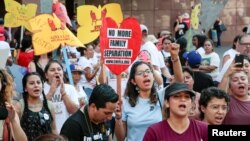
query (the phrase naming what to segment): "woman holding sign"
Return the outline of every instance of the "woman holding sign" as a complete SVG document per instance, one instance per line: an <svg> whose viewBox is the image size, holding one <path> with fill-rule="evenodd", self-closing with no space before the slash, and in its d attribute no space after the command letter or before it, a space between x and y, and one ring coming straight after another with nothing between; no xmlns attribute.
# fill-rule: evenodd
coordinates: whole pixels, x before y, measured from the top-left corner
<svg viewBox="0 0 250 141"><path fill-rule="evenodd" d="M164 98L164 93L158 94L154 85L154 80L155 82L153 69L147 62L138 61L132 65L129 78L122 103L122 109L120 106L116 112L116 120L115 131L118 141L122 141L126 138L130 141L135 141L142 140L147 128L152 124L158 122L162 120L162 112L161 114L162 106L162 102ZM179 51L179 45L175 44L171 44L171 51L172 61L175 69L174 70L175 77L177 81L182 81L183 79L179 57L178 55Z"/></svg>

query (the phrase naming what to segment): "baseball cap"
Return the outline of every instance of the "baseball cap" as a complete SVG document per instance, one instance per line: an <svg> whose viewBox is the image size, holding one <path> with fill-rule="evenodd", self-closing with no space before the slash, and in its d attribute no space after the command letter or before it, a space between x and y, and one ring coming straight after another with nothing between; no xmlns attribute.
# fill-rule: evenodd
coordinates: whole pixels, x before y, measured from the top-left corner
<svg viewBox="0 0 250 141"><path fill-rule="evenodd" d="M186 19L190 18L189 14L188 13L184 13L182 16L184 18L188 18Z"/></svg>
<svg viewBox="0 0 250 141"><path fill-rule="evenodd" d="M180 92L188 92L186 93L190 94L191 97L194 97L196 95L195 92L189 89L187 84L178 82L176 82L171 84L166 88L165 93L164 99L166 100L167 99L171 96L175 95Z"/></svg>
<svg viewBox="0 0 250 141"><path fill-rule="evenodd" d="M143 31L148 33L148 29L145 25L141 24L140 25L141 30L143 33Z"/></svg>
<svg viewBox="0 0 250 141"><path fill-rule="evenodd" d="M199 66L201 64L202 58L200 54L196 51L189 51L191 52L187 52L183 54L183 58L186 59L190 67L194 68Z"/></svg>
<svg viewBox="0 0 250 141"><path fill-rule="evenodd" d="M151 34L147 36L147 40L150 41L155 44L159 42L159 40L153 35Z"/></svg>
<svg viewBox="0 0 250 141"><path fill-rule="evenodd" d="M83 68L80 66L76 64L70 64L70 70L73 72L78 72L82 73L83 72Z"/></svg>
<svg viewBox="0 0 250 141"><path fill-rule="evenodd" d="M164 30L160 32L160 35L161 37L166 36L171 36L172 33L170 31Z"/></svg>

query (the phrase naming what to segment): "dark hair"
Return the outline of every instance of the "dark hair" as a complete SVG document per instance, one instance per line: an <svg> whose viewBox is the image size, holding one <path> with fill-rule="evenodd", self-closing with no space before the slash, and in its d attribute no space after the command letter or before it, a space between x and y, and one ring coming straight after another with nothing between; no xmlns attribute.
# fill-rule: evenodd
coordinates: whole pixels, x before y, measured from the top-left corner
<svg viewBox="0 0 250 141"><path fill-rule="evenodd" d="M50 66L55 63L58 64L59 64L59 65L62 69L64 78L63 76L63 78L64 82L68 82L67 81L66 77L68 76L64 73L64 68L62 64L57 60L50 60L47 64L44 69L44 73L46 74L47 73ZM47 78L44 78L44 80L48 81Z"/></svg>
<svg viewBox="0 0 250 141"><path fill-rule="evenodd" d="M190 74L194 80L194 74L193 70L189 67L187 66L183 66L182 68L182 72L186 72Z"/></svg>
<svg viewBox="0 0 250 141"><path fill-rule="evenodd" d="M201 47L205 46L204 45L205 40L206 42L207 37L204 35L198 35L198 43L199 47L197 48Z"/></svg>
<svg viewBox="0 0 250 141"><path fill-rule="evenodd" d="M186 62L186 59L183 58L183 54L188 50L186 50L187 46L187 42L186 38L182 37L181 37L177 39L176 42L176 43L180 45L179 57L180 59L181 65L184 66Z"/></svg>
<svg viewBox="0 0 250 141"><path fill-rule="evenodd" d="M83 56L85 55L84 52L85 51L91 46L94 48L95 47L93 43L92 42L84 45L86 46L84 47L79 47L78 46L77 51L80 52L80 55Z"/></svg>
<svg viewBox="0 0 250 141"><path fill-rule="evenodd" d="M3 70L0 69L0 74L1 86L2 86L0 91L1 97L2 95L2 94L4 91L7 84L7 80L3 71Z"/></svg>
<svg viewBox="0 0 250 141"><path fill-rule="evenodd" d="M180 51L185 50L186 51L187 46L187 42L186 38L182 37L180 39L179 37L176 41L176 43L180 45Z"/></svg>
<svg viewBox="0 0 250 141"><path fill-rule="evenodd" d="M204 43L207 38L205 35L197 34L192 37L195 38L195 36L198 40L198 47L195 48L197 49L201 47L203 47Z"/></svg>
<svg viewBox="0 0 250 141"><path fill-rule="evenodd" d="M235 49L236 47L235 43L239 42L239 41L241 37L241 35L237 35L236 37L235 35L235 39L234 37L232 48Z"/></svg>
<svg viewBox="0 0 250 141"><path fill-rule="evenodd" d="M173 64L173 62L171 60L171 56L170 56L166 58L165 61L166 62L168 63L168 66L167 66L169 70L169 73L172 75L174 75Z"/></svg>
<svg viewBox="0 0 250 141"><path fill-rule="evenodd" d="M162 45L166 39L167 40L171 41L171 43L175 42L175 39L174 38L170 36L165 36L167 37L163 37L162 41Z"/></svg>
<svg viewBox="0 0 250 141"><path fill-rule="evenodd" d="M32 37L29 35L27 35L23 37L21 44L22 44L21 51L23 52L32 45Z"/></svg>
<svg viewBox="0 0 250 141"><path fill-rule="evenodd" d="M247 33L248 27L246 26L242 28L242 32L245 33Z"/></svg>
<svg viewBox="0 0 250 141"><path fill-rule="evenodd" d="M93 45L96 46L100 43L100 40L98 36L93 42Z"/></svg>
<svg viewBox="0 0 250 141"><path fill-rule="evenodd" d="M132 66L130 72L129 78L127 82L127 87L126 85L125 94L123 94L129 98L129 102L132 107L136 107L135 106L137 102L139 94L137 89L136 91L136 85L135 85L130 81L135 78L136 69L139 68L137 67L143 64L147 65L150 69L152 72L152 69L150 65L148 63L140 61L136 61ZM151 89L150 99L151 103L152 103L156 104L157 102L157 92L155 87L153 83L153 85Z"/></svg>
<svg viewBox="0 0 250 141"><path fill-rule="evenodd" d="M7 80L4 73L3 74L2 70L0 70L0 75L1 87L2 85L0 92L0 107L4 106L5 108L5 103L7 100L6 96L5 95L5 89L7 84Z"/></svg>
<svg viewBox="0 0 250 141"><path fill-rule="evenodd" d="M200 119L204 119L204 114L201 110L201 106L207 107L208 104L211 99L215 97L216 98L221 99L225 99L225 100L228 106L230 101L229 95L225 92L226 91L220 89L216 87L209 87L209 88L202 90L199 101L200 118Z"/></svg>
<svg viewBox="0 0 250 141"><path fill-rule="evenodd" d="M30 72L26 74L25 74L22 80L23 88L23 92L22 96L23 94L24 105L24 109L23 113L24 112L22 116L21 120L24 119L28 118L30 112L28 112L29 108L28 110L28 103L27 98L28 100L28 94L29 96L28 92L25 91L25 89L27 85L28 79L29 77L34 75L39 77L41 81L41 82L43 86L43 82L41 76L40 77L39 73L35 72ZM48 106L48 103L45 95L43 89L42 91L43 101L43 105L47 112L48 112L51 119L51 121L53 121L53 117L50 110ZM49 128L51 131L51 126Z"/></svg>
<svg viewBox="0 0 250 141"><path fill-rule="evenodd" d="M97 85L93 90L91 96L90 94L89 103L90 106L93 102L96 106L98 110L100 108L104 108L106 107L106 103L109 102L110 102L114 103L118 101L118 96L114 89L110 86L106 84L99 84L101 85Z"/></svg>
<svg viewBox="0 0 250 141"><path fill-rule="evenodd" d="M45 134L38 137L33 140L34 141L67 141L69 140L65 137L64 136L51 133L49 134Z"/></svg>
<svg viewBox="0 0 250 141"><path fill-rule="evenodd" d="M59 64L63 71L63 67L61 63L57 60L52 60L50 61L49 61L47 65L45 67L44 72L47 73L50 66L55 63Z"/></svg>

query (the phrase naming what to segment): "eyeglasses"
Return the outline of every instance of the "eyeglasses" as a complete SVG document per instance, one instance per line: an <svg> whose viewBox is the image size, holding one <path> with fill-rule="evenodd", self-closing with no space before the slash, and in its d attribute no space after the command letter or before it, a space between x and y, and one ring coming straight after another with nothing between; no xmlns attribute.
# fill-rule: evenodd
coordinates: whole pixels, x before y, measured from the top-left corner
<svg viewBox="0 0 250 141"><path fill-rule="evenodd" d="M147 74L151 74L153 72L149 69L144 70L146 71L140 71L136 72L136 75L140 76L146 73Z"/></svg>
<svg viewBox="0 0 250 141"><path fill-rule="evenodd" d="M220 109L223 111L228 111L229 107L226 105L221 105L223 106L217 105L212 105L208 106L208 107L215 111L218 111Z"/></svg>
<svg viewBox="0 0 250 141"><path fill-rule="evenodd" d="M250 46L250 43L240 43L240 45L246 46Z"/></svg>

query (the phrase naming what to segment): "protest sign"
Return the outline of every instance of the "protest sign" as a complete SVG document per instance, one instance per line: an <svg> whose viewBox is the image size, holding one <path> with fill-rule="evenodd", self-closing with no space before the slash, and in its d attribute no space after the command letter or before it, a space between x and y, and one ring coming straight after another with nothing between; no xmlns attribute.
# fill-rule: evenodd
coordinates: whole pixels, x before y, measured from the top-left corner
<svg viewBox="0 0 250 141"><path fill-rule="evenodd" d="M136 58L139 52L141 45L142 36L139 22L134 18L127 18L123 20L119 28L118 27L117 23L111 18L104 18L103 21L101 29L100 38L100 45L102 54L102 58L104 62L105 65L109 68L112 73L118 75L120 74L128 68L133 62Z"/></svg>
<svg viewBox="0 0 250 141"><path fill-rule="evenodd" d="M77 19L78 23L80 26L77 31L77 36L80 40L82 43L86 44L91 42L95 40L100 34L100 28L102 24L102 19L106 17L111 17L116 23L120 24L123 19L123 16L121 8L119 4L113 3L109 3L111 4L107 4L102 7L100 6L98 6L98 8L92 5L87 5L79 6L77 9Z"/></svg>

